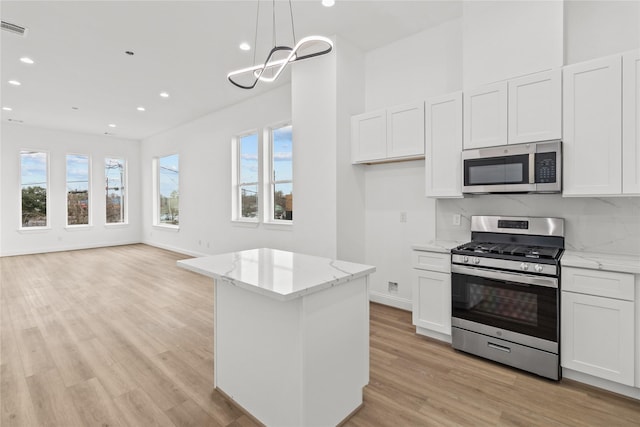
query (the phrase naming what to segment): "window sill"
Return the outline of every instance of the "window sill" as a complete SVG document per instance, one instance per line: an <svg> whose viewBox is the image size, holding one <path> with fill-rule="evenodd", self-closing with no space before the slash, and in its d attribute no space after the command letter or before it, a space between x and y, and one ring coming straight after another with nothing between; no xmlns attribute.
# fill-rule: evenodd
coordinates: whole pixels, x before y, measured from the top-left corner
<svg viewBox="0 0 640 427"><path fill-rule="evenodd" d="M236 219L231 221L234 226L250 228L256 228L260 225L259 221L255 220L244 220Z"/></svg>
<svg viewBox="0 0 640 427"><path fill-rule="evenodd" d="M154 229L169 231L175 232L179 232L180 228L179 225L159 224L153 224Z"/></svg>
<svg viewBox="0 0 640 427"><path fill-rule="evenodd" d="M41 233L50 231L52 229L49 225L45 227L20 227L16 230L20 233L36 233L40 232Z"/></svg>
<svg viewBox="0 0 640 427"><path fill-rule="evenodd" d="M93 225L88 224L85 224L81 225L69 225L65 226L65 230L68 231L83 231L89 230L93 228Z"/></svg>

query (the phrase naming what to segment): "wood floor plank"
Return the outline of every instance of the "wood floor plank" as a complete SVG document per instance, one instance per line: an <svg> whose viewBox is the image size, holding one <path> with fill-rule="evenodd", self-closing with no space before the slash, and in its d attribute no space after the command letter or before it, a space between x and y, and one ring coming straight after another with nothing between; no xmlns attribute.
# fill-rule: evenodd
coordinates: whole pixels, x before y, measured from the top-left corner
<svg viewBox="0 0 640 427"><path fill-rule="evenodd" d="M129 425L255 427L255 423L213 388L213 280L175 267L175 263L186 256L143 244L78 251L0 258L0 425L28 427L46 425L64 426ZM569 380L555 382L453 350L451 345L416 335L409 312L373 303L370 307L370 384L364 388L364 405L344 426L372 427L454 426L640 426L640 402Z"/></svg>

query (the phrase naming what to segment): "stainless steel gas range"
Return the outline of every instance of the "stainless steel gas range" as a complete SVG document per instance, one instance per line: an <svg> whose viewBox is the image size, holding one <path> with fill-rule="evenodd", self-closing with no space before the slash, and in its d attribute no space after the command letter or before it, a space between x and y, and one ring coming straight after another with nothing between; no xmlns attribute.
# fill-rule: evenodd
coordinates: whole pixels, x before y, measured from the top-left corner
<svg viewBox="0 0 640 427"><path fill-rule="evenodd" d="M451 250L452 293L452 344L454 348L534 373L555 380L560 379L559 348L560 261L564 248L564 220L557 218L481 216L473 216L471 223L471 241Z"/></svg>

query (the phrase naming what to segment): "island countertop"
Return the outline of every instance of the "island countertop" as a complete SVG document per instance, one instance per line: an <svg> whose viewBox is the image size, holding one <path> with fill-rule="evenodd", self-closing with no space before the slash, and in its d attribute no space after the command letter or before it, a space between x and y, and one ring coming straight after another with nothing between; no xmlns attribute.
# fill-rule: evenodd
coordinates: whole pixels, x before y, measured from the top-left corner
<svg viewBox="0 0 640 427"><path fill-rule="evenodd" d="M376 267L366 265L267 248L261 248L177 261L177 266L216 279L224 280L238 287L279 300L285 301L345 283L374 272Z"/></svg>

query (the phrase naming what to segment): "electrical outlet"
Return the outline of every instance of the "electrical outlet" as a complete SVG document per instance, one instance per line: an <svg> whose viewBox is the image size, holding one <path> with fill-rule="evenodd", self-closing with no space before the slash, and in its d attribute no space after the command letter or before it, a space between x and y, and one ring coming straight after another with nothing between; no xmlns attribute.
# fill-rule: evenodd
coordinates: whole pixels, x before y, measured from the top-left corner
<svg viewBox="0 0 640 427"><path fill-rule="evenodd" d="M398 283L396 282L389 281L388 284L388 291L391 292L398 292Z"/></svg>
<svg viewBox="0 0 640 427"><path fill-rule="evenodd" d="M402 223L406 223L407 221L407 213L405 212L400 212L400 222Z"/></svg>
<svg viewBox="0 0 640 427"><path fill-rule="evenodd" d="M454 214L452 218L452 224L455 226L460 226L461 224L461 215L459 214Z"/></svg>

